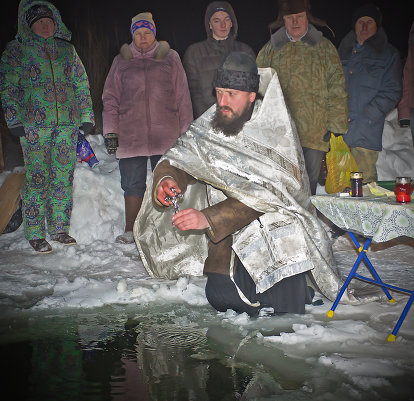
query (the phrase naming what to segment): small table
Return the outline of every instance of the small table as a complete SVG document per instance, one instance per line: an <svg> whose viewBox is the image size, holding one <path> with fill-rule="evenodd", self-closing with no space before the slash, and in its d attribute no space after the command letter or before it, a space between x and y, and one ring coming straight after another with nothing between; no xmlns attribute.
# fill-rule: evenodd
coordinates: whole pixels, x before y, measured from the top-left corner
<svg viewBox="0 0 414 401"><path fill-rule="evenodd" d="M392 332L388 337L387 341L395 341L396 336L414 300L414 290L410 290L384 283L374 268L366 253L371 242L385 242L401 236L414 237L414 202L403 204L397 203L394 198L370 196L361 198L343 197L334 194L332 195L319 195L311 196L311 201L317 209L336 225L347 231L358 251L358 256L344 284L338 294L331 309L326 315L331 318L342 296L352 279L356 278L380 286L390 302L395 302L387 289L399 291L411 295L399 319ZM363 259L374 279L363 276L357 273L358 266ZM365 239L365 244L361 246L354 234L361 234Z"/></svg>

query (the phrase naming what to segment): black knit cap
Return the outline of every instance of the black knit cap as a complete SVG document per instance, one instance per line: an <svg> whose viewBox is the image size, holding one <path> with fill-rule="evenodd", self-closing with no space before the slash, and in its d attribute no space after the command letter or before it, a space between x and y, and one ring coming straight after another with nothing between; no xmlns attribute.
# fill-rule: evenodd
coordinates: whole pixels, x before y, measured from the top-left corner
<svg viewBox="0 0 414 401"><path fill-rule="evenodd" d="M259 88L260 77L258 73L256 62L251 56L243 52L231 52L226 58L219 68L216 70L213 82L214 87L224 88L257 93Z"/></svg>
<svg viewBox="0 0 414 401"><path fill-rule="evenodd" d="M44 5L36 5L32 7L26 12L26 21L30 28L37 20L38 20L42 18L49 18L53 20L54 20L52 11L46 6Z"/></svg>
<svg viewBox="0 0 414 401"><path fill-rule="evenodd" d="M232 7L228 2L224 1L216 1L211 3L210 3L206 11L206 16L208 20L209 21L213 15L217 12L222 11L227 13L230 17L232 20L231 10L232 12Z"/></svg>
<svg viewBox="0 0 414 401"><path fill-rule="evenodd" d="M354 13L352 17L352 28L355 29L355 25L359 18L368 16L374 19L378 29L381 25L382 23L382 15L380 10L379 9L375 4L371 3L366 3L359 7Z"/></svg>

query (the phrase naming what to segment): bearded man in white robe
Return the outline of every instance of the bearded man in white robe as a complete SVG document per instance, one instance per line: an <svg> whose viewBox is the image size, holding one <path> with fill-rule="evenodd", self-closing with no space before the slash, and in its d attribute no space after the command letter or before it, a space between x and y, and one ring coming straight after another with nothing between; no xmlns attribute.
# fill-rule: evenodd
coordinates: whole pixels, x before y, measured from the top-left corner
<svg viewBox="0 0 414 401"><path fill-rule="evenodd" d="M310 202L309 180L305 169L303 155L295 126L287 110L277 76L273 70L268 68L258 70L254 59L242 52L232 52L217 70L213 84L218 102L192 123L190 127L164 155L155 169L149 189L145 195L143 208L135 222L134 233L141 258L151 276L175 279L182 276L207 275L206 294L209 303L218 311L233 310L255 316L264 307L272 307L275 314L305 312L305 304L311 302L312 296L308 282L313 282L326 297L334 299L342 282L334 269L330 242ZM170 207L173 203L181 209L173 214Z"/></svg>

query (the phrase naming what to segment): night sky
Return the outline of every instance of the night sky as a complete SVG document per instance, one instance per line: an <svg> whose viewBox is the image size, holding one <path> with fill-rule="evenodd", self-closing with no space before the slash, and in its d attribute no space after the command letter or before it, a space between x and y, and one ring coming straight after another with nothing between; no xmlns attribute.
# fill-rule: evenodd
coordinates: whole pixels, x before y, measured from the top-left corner
<svg viewBox="0 0 414 401"><path fill-rule="evenodd" d="M152 11L157 28L157 39L166 40L182 57L189 44L205 39L204 20L204 12L210 0L178 0L166 2L162 0L142 1L120 0L110 1L100 0L55 0L54 3L60 11L64 22L72 32L75 45L83 39L79 37L80 26L88 26L97 32L99 40L108 42L114 57L122 43L130 41L129 28L131 18L139 12ZM277 15L277 0L234 0L230 2L235 10L239 25L239 40L248 43L257 53L269 38L268 24L275 20ZM383 14L383 25L391 43L399 49L402 58L406 58L408 33L414 18L413 8L408 8L412 0L378 0L373 2L379 6ZM327 21L335 33L334 39L328 30L322 29L325 34L337 47L340 41L351 28L350 23L352 14L357 6L366 2L362 0L312 0L312 14ZM7 4L2 5L1 41L0 46L2 52L8 40L15 38L18 0L8 0Z"/></svg>

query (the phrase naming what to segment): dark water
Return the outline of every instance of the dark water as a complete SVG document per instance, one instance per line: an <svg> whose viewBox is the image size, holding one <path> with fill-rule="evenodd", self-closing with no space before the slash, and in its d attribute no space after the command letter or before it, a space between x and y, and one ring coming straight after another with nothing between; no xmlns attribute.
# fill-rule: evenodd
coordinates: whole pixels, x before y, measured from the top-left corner
<svg viewBox="0 0 414 401"><path fill-rule="evenodd" d="M56 313L21 314L21 316L1 320L0 346L3 364L2 393L11 395L6 399L15 400L185 400L240 400L253 376L253 368L243 363L232 366L223 359L223 353L218 354L212 349L206 328L194 327L184 324L191 311L181 307L161 306L157 309L144 310L137 314L133 308L110 307L89 311L68 311Z"/></svg>
<svg viewBox="0 0 414 401"><path fill-rule="evenodd" d="M97 309L31 312L22 312L0 317L0 347L3 369L2 378L2 400L33 401L65 400L72 401L138 400L149 401L225 401L238 400L242 401L363 400L414 400L412 380L409 373L387 378L388 384L357 389L349 376L318 362L318 358L309 357L295 358L286 356L277 346L262 342L260 338L291 331L293 322L301 322L297 315L289 319L265 318L239 325L234 321L230 324L210 307L169 304L144 306L109 306Z"/></svg>

